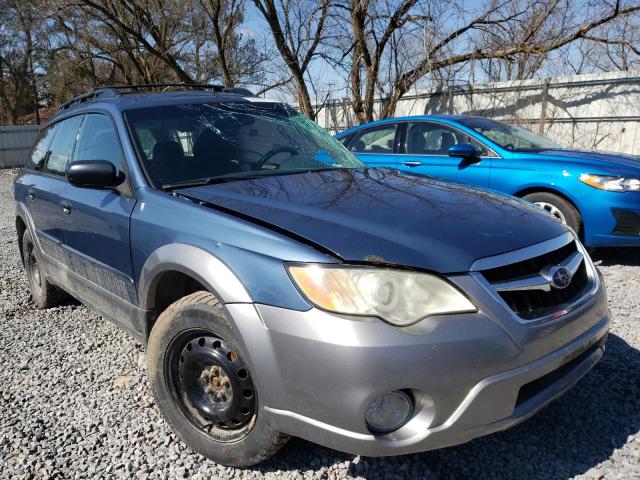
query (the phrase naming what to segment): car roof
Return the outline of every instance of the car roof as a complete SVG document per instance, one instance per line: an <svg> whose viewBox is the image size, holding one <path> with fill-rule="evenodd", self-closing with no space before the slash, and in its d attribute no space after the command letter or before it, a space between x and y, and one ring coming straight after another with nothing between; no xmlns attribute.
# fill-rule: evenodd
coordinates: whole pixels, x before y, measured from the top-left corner
<svg viewBox="0 0 640 480"><path fill-rule="evenodd" d="M193 103L240 102L274 102L270 100L265 100L257 97L247 90L240 88L226 88L214 85L192 86L197 89L173 91L138 91L139 88L157 87L155 85L134 85L130 86L105 87L97 89L85 94L75 97L63 104L47 123L52 123L70 113L82 113L83 111L107 106L123 111L135 108L143 108Z"/></svg>
<svg viewBox="0 0 640 480"><path fill-rule="evenodd" d="M456 114L435 114L433 115L420 115L396 117L379 120L355 126L336 134L336 136L341 137L352 133L363 128L384 124L404 121L429 120L438 120L446 122L455 122L467 119L480 118L484 118L479 116Z"/></svg>

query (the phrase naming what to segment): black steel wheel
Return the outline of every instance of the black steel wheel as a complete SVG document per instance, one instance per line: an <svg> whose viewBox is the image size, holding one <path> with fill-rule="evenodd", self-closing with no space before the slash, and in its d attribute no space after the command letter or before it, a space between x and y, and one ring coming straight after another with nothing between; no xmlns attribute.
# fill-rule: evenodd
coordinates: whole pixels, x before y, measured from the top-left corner
<svg viewBox="0 0 640 480"><path fill-rule="evenodd" d="M43 276L40 270L40 268L33 243L29 242L27 246L27 250L25 252L25 266L29 279L30 287L33 289L36 296L42 296L43 291L42 284Z"/></svg>
<svg viewBox="0 0 640 480"><path fill-rule="evenodd" d="M23 262L25 267L30 292L33 300L37 307L41 309L49 308L59 305L66 297L66 293L53 285L48 281L43 269L36 247L29 231L26 231L23 236L22 243Z"/></svg>
<svg viewBox="0 0 640 480"><path fill-rule="evenodd" d="M233 442L243 437L250 429L255 418L255 389L248 369L237 351L226 341L207 331L191 331L180 336L169 346L171 384L175 387L174 396L185 416L192 424L201 429L218 442Z"/></svg>
<svg viewBox="0 0 640 480"><path fill-rule="evenodd" d="M188 446L217 463L238 467L244 467L257 464L275 454L288 440L288 436L273 429L269 423L261 404L257 384L252 377L248 352L242 350L226 313L219 301L211 293L202 291L184 297L167 308L159 317L152 329L147 346L147 367L151 388L159 409L166 421Z"/></svg>

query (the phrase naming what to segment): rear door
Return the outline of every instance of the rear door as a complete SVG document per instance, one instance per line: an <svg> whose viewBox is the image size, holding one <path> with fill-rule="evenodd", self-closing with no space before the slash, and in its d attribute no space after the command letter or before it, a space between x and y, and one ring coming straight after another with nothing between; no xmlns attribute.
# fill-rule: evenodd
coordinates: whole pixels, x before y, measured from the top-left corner
<svg viewBox="0 0 640 480"><path fill-rule="evenodd" d="M431 175L458 182L485 187L488 188L491 164L490 152L484 145L468 135L447 125L434 122L421 122L407 122L403 153L399 154L400 168L419 174ZM448 149L454 145L471 143L479 152L478 157L472 160L449 156Z"/></svg>
<svg viewBox="0 0 640 480"><path fill-rule="evenodd" d="M354 133L347 144L347 148L361 160L371 167L382 167L397 168L398 157L395 153L399 138L398 123L386 123L378 125L364 128Z"/></svg>
<svg viewBox="0 0 640 480"><path fill-rule="evenodd" d="M129 240L129 220L136 201L127 183L117 190L104 190L75 187L68 183L61 197L64 218L60 225L63 232L64 244L73 272L91 282L83 291L85 299L99 306L104 304L105 296L112 294L129 304L137 305L137 297L134 285ZM109 160L121 173L124 169L124 158L116 128L110 117L101 113L88 113L85 117L78 134L73 160Z"/></svg>
<svg viewBox="0 0 640 480"><path fill-rule="evenodd" d="M37 172L42 172L47 159L51 152L50 147L56 131L58 124L53 124L41 130L35 142L26 166L26 175L23 175L21 183L16 183L16 200L23 201L35 228L35 233L38 238L44 233L55 236L51 230L50 218L52 213L51 209L55 207L55 202L52 202L45 184L49 183L44 175Z"/></svg>

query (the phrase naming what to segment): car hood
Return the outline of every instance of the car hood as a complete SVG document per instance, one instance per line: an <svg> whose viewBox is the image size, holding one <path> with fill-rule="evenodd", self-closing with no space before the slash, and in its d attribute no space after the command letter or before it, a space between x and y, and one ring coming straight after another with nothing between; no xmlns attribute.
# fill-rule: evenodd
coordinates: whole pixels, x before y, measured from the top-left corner
<svg viewBox="0 0 640 480"><path fill-rule="evenodd" d="M384 263L414 267L445 273L467 271L475 259L506 252L550 239L565 233L565 227L535 207L516 199L484 190L387 169L351 169L275 176L179 189L180 194L284 231L331 252L344 261Z"/></svg>
<svg viewBox="0 0 640 480"><path fill-rule="evenodd" d="M561 149L542 150L539 154L543 156L550 156L559 157L563 159L573 159L577 161L599 164L605 167L609 167L618 168L623 167L626 171L630 168L640 170L640 157L638 156L616 153L589 151Z"/></svg>

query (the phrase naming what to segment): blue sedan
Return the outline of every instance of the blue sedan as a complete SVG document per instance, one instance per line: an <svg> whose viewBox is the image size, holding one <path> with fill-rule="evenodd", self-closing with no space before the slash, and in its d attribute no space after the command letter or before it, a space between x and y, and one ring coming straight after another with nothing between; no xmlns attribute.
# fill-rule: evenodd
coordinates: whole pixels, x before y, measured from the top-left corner
<svg viewBox="0 0 640 480"><path fill-rule="evenodd" d="M355 127L338 134L337 138L351 151L370 166L396 168L491 189L519 197L536 204L580 234L585 244L591 247L608 246L640 246L640 156L563 149L560 145L520 127L485 118L457 115L404 117L383 120Z"/></svg>

